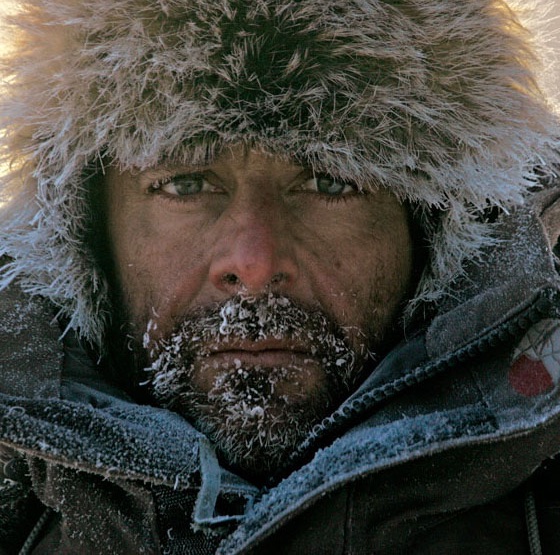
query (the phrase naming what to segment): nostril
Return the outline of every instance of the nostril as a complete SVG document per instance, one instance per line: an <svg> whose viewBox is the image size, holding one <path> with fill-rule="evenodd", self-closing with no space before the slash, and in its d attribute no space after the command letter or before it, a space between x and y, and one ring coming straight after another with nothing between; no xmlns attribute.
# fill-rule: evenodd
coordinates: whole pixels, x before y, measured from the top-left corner
<svg viewBox="0 0 560 555"><path fill-rule="evenodd" d="M223 283L227 285L236 285L240 284L240 280L239 279L235 274L231 273L224 273L222 277L222 283Z"/></svg>
<svg viewBox="0 0 560 555"><path fill-rule="evenodd" d="M288 280L288 276L285 273L282 272L275 274L272 278L270 282L271 285L279 284L280 283Z"/></svg>
<svg viewBox="0 0 560 555"><path fill-rule="evenodd" d="M245 285L241 279L237 275L233 273L225 273L221 276L220 280L222 284L229 287L234 286L240 286L245 287ZM278 273L274 274L267 285L268 286L273 286L283 283L281 282L289 281L289 276L283 272Z"/></svg>

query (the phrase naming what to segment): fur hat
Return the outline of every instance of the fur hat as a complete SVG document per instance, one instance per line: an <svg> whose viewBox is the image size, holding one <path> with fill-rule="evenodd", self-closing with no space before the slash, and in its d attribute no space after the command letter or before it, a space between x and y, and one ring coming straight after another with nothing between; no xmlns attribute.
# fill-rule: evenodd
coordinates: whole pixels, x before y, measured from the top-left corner
<svg viewBox="0 0 560 555"><path fill-rule="evenodd" d="M84 239L89 220L84 178L85 169L108 158L124 168L151 166L166 157L191 162L211 159L226 144L242 142L293 159L316 170L353 181L362 187L384 186L415 206L430 246L430 256L414 302L438 300L460 274L464 259L472 259L492 238L492 225L483 218L488 208L510 209L522 203L542 172L550 172L558 159L558 121L535 81L535 65L530 36L504 0L147 0L17 0L18 12L7 23L13 46L2 62L4 81L0 108L4 161L8 168L0 183L0 193L5 201L0 219L0 253L12 258L0 271L3 285L16 279L26 291L50 298L84 337L100 345L110 312L106 283Z"/></svg>

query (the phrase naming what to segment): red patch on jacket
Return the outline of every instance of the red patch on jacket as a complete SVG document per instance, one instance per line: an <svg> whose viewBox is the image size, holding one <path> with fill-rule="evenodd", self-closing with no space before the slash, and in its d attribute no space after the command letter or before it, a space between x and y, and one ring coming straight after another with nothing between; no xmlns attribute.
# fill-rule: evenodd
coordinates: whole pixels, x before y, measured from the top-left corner
<svg viewBox="0 0 560 555"><path fill-rule="evenodd" d="M544 363L540 360L534 360L525 355L522 355L514 361L509 372L509 381L514 390L524 396L531 397L539 395L546 392L554 387L554 382Z"/></svg>
<svg viewBox="0 0 560 555"><path fill-rule="evenodd" d="M557 387L560 381L560 320L552 319L546 319L537 323L530 328L517 346L513 353L511 366L508 373L508 380L511 387L515 392L526 397L533 397L547 393Z"/></svg>

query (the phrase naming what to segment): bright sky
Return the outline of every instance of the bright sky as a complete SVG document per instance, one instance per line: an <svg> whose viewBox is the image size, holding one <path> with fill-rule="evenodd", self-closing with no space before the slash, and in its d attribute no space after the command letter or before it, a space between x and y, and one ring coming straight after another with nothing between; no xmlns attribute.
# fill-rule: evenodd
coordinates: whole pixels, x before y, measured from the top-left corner
<svg viewBox="0 0 560 555"><path fill-rule="evenodd" d="M12 0L0 0L0 18L1 18L12 9L13 9L13 4ZM1 33L0 35L0 54L3 50L3 46Z"/></svg>
<svg viewBox="0 0 560 555"><path fill-rule="evenodd" d="M1 0L0 7L0 16L7 12L8 11L13 7L12 4L12 0Z"/></svg>

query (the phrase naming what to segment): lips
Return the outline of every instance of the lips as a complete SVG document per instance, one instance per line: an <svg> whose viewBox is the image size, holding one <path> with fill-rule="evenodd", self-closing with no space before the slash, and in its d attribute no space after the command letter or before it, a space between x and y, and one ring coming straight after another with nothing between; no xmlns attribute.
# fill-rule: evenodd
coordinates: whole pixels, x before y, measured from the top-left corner
<svg viewBox="0 0 560 555"><path fill-rule="evenodd" d="M191 387L195 390L204 394L208 394L221 384L226 376L231 376L239 372L243 372L242 382L251 383L255 376L262 380L263 371L267 372L273 384L274 395L289 398L296 402L308 397L310 391L316 391L323 386L325 374L317 353L317 349L300 341L284 339L266 338L256 341L229 337L227 341L219 341L206 344L198 352L189 378Z"/></svg>
<svg viewBox="0 0 560 555"><path fill-rule="evenodd" d="M242 339L229 338L208 347L207 352L212 353L235 350L251 352L257 352L271 350L275 350L288 351L302 353L314 351L316 350L302 342L285 339L267 338L261 340L253 341Z"/></svg>
<svg viewBox="0 0 560 555"><path fill-rule="evenodd" d="M317 349L299 342L270 338L257 341L237 340L233 339L208 346L204 351L204 357L208 363L213 364L217 363L236 366L242 364L270 366L302 365L317 364Z"/></svg>

